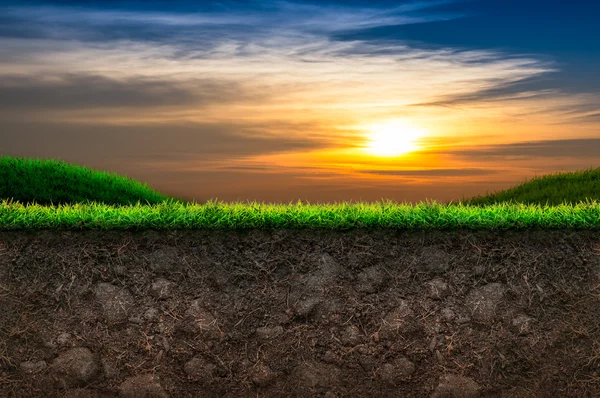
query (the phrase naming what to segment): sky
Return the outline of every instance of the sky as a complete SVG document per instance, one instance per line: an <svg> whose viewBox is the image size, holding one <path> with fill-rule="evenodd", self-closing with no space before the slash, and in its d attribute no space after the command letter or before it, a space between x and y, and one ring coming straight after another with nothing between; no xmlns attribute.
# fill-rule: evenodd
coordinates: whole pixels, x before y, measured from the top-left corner
<svg viewBox="0 0 600 398"><path fill-rule="evenodd" d="M208 200L281 203L308 201L312 203L397 201L415 203L428 200L446 202L502 190L539 175L600 167L600 2L585 0L426 0L422 1L388 0L243 0L125 0L83 1L5 0L0 3L0 155L59 160L133 178L166 195L200 203Z"/></svg>

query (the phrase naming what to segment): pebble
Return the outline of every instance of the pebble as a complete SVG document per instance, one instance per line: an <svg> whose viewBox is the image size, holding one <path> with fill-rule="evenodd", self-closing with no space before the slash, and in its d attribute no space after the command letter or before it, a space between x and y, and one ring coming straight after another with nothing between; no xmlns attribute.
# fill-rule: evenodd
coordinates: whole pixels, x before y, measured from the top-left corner
<svg viewBox="0 0 600 398"><path fill-rule="evenodd" d="M46 368L47 367L47 363L45 361L41 360L42 361L29 361L21 362L19 366L20 366L21 371L22 371L27 374L32 374L40 372Z"/></svg>
<svg viewBox="0 0 600 398"><path fill-rule="evenodd" d="M151 374L146 374L129 378L122 383L119 388L119 398L137 398L141 397L164 398L169 398L168 394L167 394L159 383L158 376Z"/></svg>

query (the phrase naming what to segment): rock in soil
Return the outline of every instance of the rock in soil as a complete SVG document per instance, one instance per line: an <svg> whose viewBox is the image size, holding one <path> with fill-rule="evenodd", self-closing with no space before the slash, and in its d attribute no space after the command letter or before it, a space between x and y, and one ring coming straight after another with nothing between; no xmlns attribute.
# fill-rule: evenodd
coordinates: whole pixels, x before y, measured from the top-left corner
<svg viewBox="0 0 600 398"><path fill-rule="evenodd" d="M387 363L382 366L379 373L380 373L381 379L390 384L395 385L405 380L414 373L415 369L415 365L411 361L404 357L400 357L391 363Z"/></svg>
<svg viewBox="0 0 600 398"><path fill-rule="evenodd" d="M282 326L278 325L276 326L270 327L266 326L257 328L256 331L256 335L259 339L264 340L268 340L276 338L282 334L283 334L284 330Z"/></svg>
<svg viewBox="0 0 600 398"><path fill-rule="evenodd" d="M448 285L443 279L439 278L432 279L434 280L429 281L427 285L428 289L428 296L433 299L440 300L446 298L450 292Z"/></svg>
<svg viewBox="0 0 600 398"><path fill-rule="evenodd" d="M100 375L100 368L96 356L87 347L75 347L61 354L53 362L51 367L57 378L59 384L65 387L74 387L83 386L91 381Z"/></svg>
<svg viewBox="0 0 600 398"><path fill-rule="evenodd" d="M340 337L340 341L345 345L350 346L355 346L361 343L363 335L359 328L355 325L348 325L343 331Z"/></svg>
<svg viewBox="0 0 600 398"><path fill-rule="evenodd" d="M120 385L119 392L119 398L169 398L169 395L167 394L159 383L159 378L152 374L147 374L129 378Z"/></svg>
<svg viewBox="0 0 600 398"><path fill-rule="evenodd" d="M431 398L476 398L480 397L480 387L472 378L457 375L449 374L442 377L439 384L434 392L431 396Z"/></svg>
<svg viewBox="0 0 600 398"><path fill-rule="evenodd" d="M522 335L526 335L531 333L533 329L533 319L529 316L522 314L518 314L512 321L512 326L514 327L518 334Z"/></svg>
<svg viewBox="0 0 600 398"><path fill-rule="evenodd" d="M99 283L96 287L95 291L96 299L103 309L103 316L108 323L119 323L127 321L129 317L129 313L132 309L134 305L134 299L127 289L123 288L107 283Z"/></svg>
<svg viewBox="0 0 600 398"><path fill-rule="evenodd" d="M489 322L496 316L496 308L503 298L505 290L504 286L500 283L491 283L484 286L473 289L468 295L465 303L471 314L471 318L476 322L485 323Z"/></svg>
<svg viewBox="0 0 600 398"><path fill-rule="evenodd" d="M163 299L170 298L174 295L175 284L163 278L159 278L152 283L150 290L151 295L157 299Z"/></svg>
<svg viewBox="0 0 600 398"><path fill-rule="evenodd" d="M443 249L435 246L428 247L424 247L421 253L420 264L428 271L436 274L440 274L447 271L450 265L449 253Z"/></svg>
<svg viewBox="0 0 600 398"><path fill-rule="evenodd" d="M106 395L100 393L96 390L81 388L78 388L67 391L63 396L63 398L104 398L113 397L113 395Z"/></svg>
<svg viewBox="0 0 600 398"><path fill-rule="evenodd" d="M313 361L297 365L292 374L291 382L296 386L298 392L305 393L309 395L313 395L318 391L320 391L326 388L332 388L340 383L341 369L334 365Z"/></svg>
<svg viewBox="0 0 600 398"><path fill-rule="evenodd" d="M373 266L365 269L358 274L357 281L358 281L357 288L360 291L367 293L376 293L379 289L383 287L386 282L387 275L381 267L377 266Z"/></svg>
<svg viewBox="0 0 600 398"><path fill-rule="evenodd" d="M279 372L275 372L268 366L264 364L258 364L252 369L251 374L251 378L252 382L258 386L264 387L270 384L279 376Z"/></svg>
<svg viewBox="0 0 600 398"><path fill-rule="evenodd" d="M216 317L206 308L202 304L204 300L198 299L193 300L185 313L185 317L178 323L178 329L191 335L200 333L208 338L216 339L220 337L219 326L218 326Z"/></svg>
<svg viewBox="0 0 600 398"><path fill-rule="evenodd" d="M33 374L38 373L44 370L47 366L47 365L46 361L41 360L39 361L29 361L21 362L19 366L22 371L27 374Z"/></svg>
<svg viewBox="0 0 600 398"><path fill-rule="evenodd" d="M185 373L192 379L202 382L207 383L211 382L213 379L216 367L214 364L210 363L205 360L201 358L194 358L189 361L185 363L184 368Z"/></svg>

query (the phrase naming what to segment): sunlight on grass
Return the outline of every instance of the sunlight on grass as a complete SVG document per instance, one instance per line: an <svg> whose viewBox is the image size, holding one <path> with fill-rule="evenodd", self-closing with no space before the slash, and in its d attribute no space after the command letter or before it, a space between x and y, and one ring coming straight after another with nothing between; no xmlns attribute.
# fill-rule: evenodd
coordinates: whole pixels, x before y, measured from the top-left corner
<svg viewBox="0 0 600 398"><path fill-rule="evenodd" d="M455 229L459 228L480 229L569 228L600 229L600 207L597 200L600 195L600 169L582 171L538 178L507 191L448 204L422 202L415 205L384 200L373 203L356 203L310 204L299 201L295 204L227 203L211 200L204 204L190 203L162 195L134 180L59 162L0 157L0 188L0 230L41 229L224 229L318 228L345 230L355 228L384 228L404 230L421 229Z"/></svg>
<svg viewBox="0 0 600 398"><path fill-rule="evenodd" d="M444 205L436 203L420 203L414 206L389 202L347 204L315 205L301 203L288 205L252 203L248 204L215 202L211 201L204 204L162 203L155 205L145 205L138 203L134 205L116 206L95 203L52 206L25 205L4 200L0 206L0 229L6 230L36 228L101 229L213 229L296 228L349 229L353 228L428 229L453 229L460 228L481 229L558 228L579 228L600 229L600 205L595 201L586 204L547 206L504 203L490 206Z"/></svg>

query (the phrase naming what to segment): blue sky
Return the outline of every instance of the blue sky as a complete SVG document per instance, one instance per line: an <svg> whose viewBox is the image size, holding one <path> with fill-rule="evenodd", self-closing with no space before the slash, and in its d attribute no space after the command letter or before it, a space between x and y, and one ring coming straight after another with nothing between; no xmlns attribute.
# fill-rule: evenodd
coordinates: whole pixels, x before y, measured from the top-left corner
<svg viewBox="0 0 600 398"><path fill-rule="evenodd" d="M217 196L226 200L310 201L377 200L382 197L400 201L445 200L506 188L535 175L597 166L600 143L600 3L591 1L483 0L395 1L240 1L23 1L4 1L0 7L0 135L0 155L56 158L138 178L165 194L201 201ZM383 124L394 130L389 134L418 136L421 149L388 157L362 151ZM400 139L379 146L403 145Z"/></svg>

